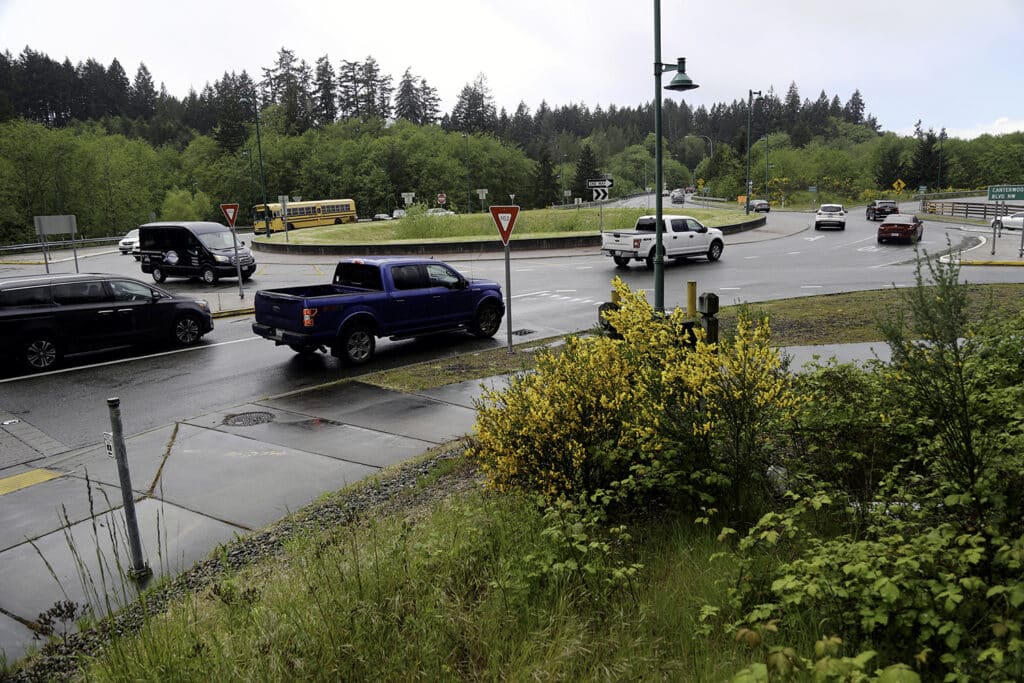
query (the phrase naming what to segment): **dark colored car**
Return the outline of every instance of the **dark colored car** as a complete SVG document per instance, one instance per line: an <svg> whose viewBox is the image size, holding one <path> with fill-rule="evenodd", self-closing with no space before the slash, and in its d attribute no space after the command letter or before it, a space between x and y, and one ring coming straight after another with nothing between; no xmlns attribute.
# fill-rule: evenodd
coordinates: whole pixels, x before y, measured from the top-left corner
<svg viewBox="0 0 1024 683"><path fill-rule="evenodd" d="M896 200L874 200L866 207L866 216L867 220L881 220L885 217L890 215L899 213L899 208Z"/></svg>
<svg viewBox="0 0 1024 683"><path fill-rule="evenodd" d="M767 200L757 199L752 199L750 202L750 210L756 212L762 212L766 213L770 212L770 204Z"/></svg>
<svg viewBox="0 0 1024 683"><path fill-rule="evenodd" d="M884 219L877 232L877 242L882 243L892 240L906 241L912 243L921 241L923 234L923 222L916 215L908 214L893 214Z"/></svg>
<svg viewBox="0 0 1024 683"><path fill-rule="evenodd" d="M55 368L66 354L130 345L142 342L168 342L181 346L194 344L214 327L207 301L180 296L131 278L108 274L83 273L30 275L0 277L0 358L21 362L31 370L42 371Z"/></svg>

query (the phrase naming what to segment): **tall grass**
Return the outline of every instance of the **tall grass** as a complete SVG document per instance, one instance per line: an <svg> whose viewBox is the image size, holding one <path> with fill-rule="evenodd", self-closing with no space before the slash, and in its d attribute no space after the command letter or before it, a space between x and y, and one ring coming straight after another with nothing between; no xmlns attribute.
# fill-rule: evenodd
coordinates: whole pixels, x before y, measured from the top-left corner
<svg viewBox="0 0 1024 683"><path fill-rule="evenodd" d="M635 560L644 563L646 580L628 589L611 587L582 573L556 578L537 570L540 560L554 552L541 512L527 500L510 496L492 497L475 490L418 512L365 519L304 535L291 541L277 558L224 577L209 590L176 604L162 616L149 619L138 634L117 640L84 671L89 680L480 680L724 680L750 662L731 638L699 619L703 604L723 604L725 591L735 579L728 556L714 556L719 549L710 534L681 520L662 520L640 530Z"/></svg>

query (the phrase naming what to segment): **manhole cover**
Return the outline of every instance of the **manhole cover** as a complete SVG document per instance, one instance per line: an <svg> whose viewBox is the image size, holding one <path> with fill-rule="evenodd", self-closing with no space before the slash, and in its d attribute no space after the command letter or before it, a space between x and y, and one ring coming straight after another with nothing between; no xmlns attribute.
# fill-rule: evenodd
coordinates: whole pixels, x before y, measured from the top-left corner
<svg viewBox="0 0 1024 683"><path fill-rule="evenodd" d="M228 415L223 419L222 424L228 426L252 426L271 422L274 418L273 414L268 412L247 412L245 413Z"/></svg>
<svg viewBox="0 0 1024 683"><path fill-rule="evenodd" d="M512 332L513 335L521 336L525 336L536 333L535 331L528 329L519 329Z"/></svg>

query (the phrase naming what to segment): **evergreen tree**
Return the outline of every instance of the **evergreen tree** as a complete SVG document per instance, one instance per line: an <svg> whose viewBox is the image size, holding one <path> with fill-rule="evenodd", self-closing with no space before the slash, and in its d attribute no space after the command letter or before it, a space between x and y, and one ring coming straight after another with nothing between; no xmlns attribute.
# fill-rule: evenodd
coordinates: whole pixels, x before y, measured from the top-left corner
<svg viewBox="0 0 1024 683"><path fill-rule="evenodd" d="M315 126L322 127L333 123L337 118L337 89L335 72L326 54L317 60L313 91L314 103L313 121Z"/></svg>
<svg viewBox="0 0 1024 683"><path fill-rule="evenodd" d="M394 109L394 115L396 119L403 119L417 124L422 123L422 114L417 83L411 72L411 67L407 67L400 80L395 98Z"/></svg>
<svg viewBox="0 0 1024 683"><path fill-rule="evenodd" d="M144 63L140 63L133 82L130 94L128 115L133 117L147 120L152 119L155 113L157 96L152 77Z"/></svg>
<svg viewBox="0 0 1024 683"><path fill-rule="evenodd" d="M120 62L115 57L107 69L107 93L106 114L113 116L128 116L130 109L130 98L131 84Z"/></svg>
<svg viewBox="0 0 1024 683"><path fill-rule="evenodd" d="M343 60L338 71L337 87L338 114L341 119L348 119L360 117L363 113L360 108L362 102L361 89L361 79L362 65L358 62Z"/></svg>
<svg viewBox="0 0 1024 683"><path fill-rule="evenodd" d="M554 172L550 156L546 148L541 148L529 199L531 208L542 208L560 200L560 191L557 179Z"/></svg>
<svg viewBox="0 0 1024 683"><path fill-rule="evenodd" d="M581 150L580 155L576 163L576 169L575 178L572 187L573 196L582 198L585 201L590 201L592 194L587 185L587 181L591 179L596 179L601 176L601 172L598 167L596 157L590 145L585 143Z"/></svg>
<svg viewBox="0 0 1024 683"><path fill-rule="evenodd" d="M485 76L481 72L473 83L464 86L451 113L451 130L468 133L493 132L496 124L496 110Z"/></svg>
<svg viewBox="0 0 1024 683"><path fill-rule="evenodd" d="M864 122L865 105L859 90L855 90L846 104L843 109L843 117L845 121L855 124L860 124Z"/></svg>
<svg viewBox="0 0 1024 683"><path fill-rule="evenodd" d="M440 115L440 99L435 88L429 86L424 78L421 78L418 91L421 113L421 120L418 122L423 125L436 123Z"/></svg>

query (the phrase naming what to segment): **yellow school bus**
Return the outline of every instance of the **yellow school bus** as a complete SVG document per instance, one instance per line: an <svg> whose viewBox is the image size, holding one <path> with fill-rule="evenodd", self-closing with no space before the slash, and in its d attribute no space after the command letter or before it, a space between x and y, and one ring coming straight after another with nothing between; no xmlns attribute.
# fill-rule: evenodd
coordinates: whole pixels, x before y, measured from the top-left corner
<svg viewBox="0 0 1024 683"><path fill-rule="evenodd" d="M288 230L310 227L357 222L355 201L348 199L328 199L322 200L287 202L287 220L282 216L280 203L257 204L253 208L254 229L258 232L266 230L266 219L269 214L269 223L271 231L276 232L284 230L286 221Z"/></svg>

